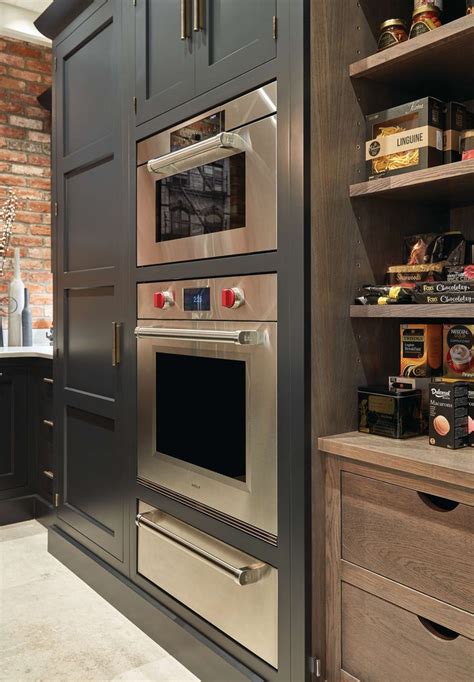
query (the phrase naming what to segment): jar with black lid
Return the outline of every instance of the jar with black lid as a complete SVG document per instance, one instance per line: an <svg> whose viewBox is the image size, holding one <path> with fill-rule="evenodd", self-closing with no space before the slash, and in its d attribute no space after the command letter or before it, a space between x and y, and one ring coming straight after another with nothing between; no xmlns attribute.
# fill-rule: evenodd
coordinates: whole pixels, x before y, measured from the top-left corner
<svg viewBox="0 0 474 682"><path fill-rule="evenodd" d="M402 19L389 19L381 24L378 45L378 50L381 51L402 42L408 40L408 32L406 22Z"/></svg>

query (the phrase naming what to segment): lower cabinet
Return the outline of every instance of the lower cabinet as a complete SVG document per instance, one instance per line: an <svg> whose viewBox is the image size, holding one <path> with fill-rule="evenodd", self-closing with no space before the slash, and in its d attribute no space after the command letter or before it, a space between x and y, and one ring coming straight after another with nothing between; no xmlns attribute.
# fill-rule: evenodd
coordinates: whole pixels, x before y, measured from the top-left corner
<svg viewBox="0 0 474 682"><path fill-rule="evenodd" d="M1 440L0 455L0 493L2 498L15 496L20 489L27 487L28 483L28 460L29 450L28 446L29 418L28 391L28 369L7 363L0 365L0 436Z"/></svg>
<svg viewBox="0 0 474 682"><path fill-rule="evenodd" d="M421 477L401 471L373 467L364 463L328 456L326 462L326 574L327 606L326 619L326 681L397 682L467 682L474 679L474 546L472 542L472 530L474 526L474 496L471 489Z"/></svg>

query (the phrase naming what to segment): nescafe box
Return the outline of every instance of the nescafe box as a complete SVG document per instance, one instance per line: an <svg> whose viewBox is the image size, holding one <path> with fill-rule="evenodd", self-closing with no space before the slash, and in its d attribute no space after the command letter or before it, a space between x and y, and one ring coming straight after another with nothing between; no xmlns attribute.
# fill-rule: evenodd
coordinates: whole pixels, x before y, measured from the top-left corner
<svg viewBox="0 0 474 682"><path fill-rule="evenodd" d="M448 377L457 379L461 381L474 379L474 324L444 324L443 331L443 349L444 375Z"/></svg>
<svg viewBox="0 0 474 682"><path fill-rule="evenodd" d="M431 383L430 388L429 441L430 445L452 449L461 449L469 446L468 422L469 402L469 390L467 382L438 382Z"/></svg>

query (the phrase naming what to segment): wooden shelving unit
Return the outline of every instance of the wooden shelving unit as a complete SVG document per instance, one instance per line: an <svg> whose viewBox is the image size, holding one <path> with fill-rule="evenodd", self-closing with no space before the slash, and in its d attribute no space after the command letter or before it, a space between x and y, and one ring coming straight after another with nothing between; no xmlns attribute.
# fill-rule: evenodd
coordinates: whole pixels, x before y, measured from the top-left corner
<svg viewBox="0 0 474 682"><path fill-rule="evenodd" d="M411 172L395 176L385 177L350 185L350 198L366 197L389 198L394 200L413 201L433 201L447 203L453 206L471 205L474 200L474 159Z"/></svg>
<svg viewBox="0 0 474 682"><path fill-rule="evenodd" d="M472 97L474 86L474 72L472 65L474 58L474 15L462 17L446 24L440 28L360 60L350 65L349 73L352 79L366 79L379 83L392 83L396 82L411 83L422 89L423 94L433 94L433 86L438 93L441 88L446 95L455 94L455 99Z"/></svg>
<svg viewBox="0 0 474 682"><path fill-rule="evenodd" d="M356 431L339 435L320 438L318 444L320 450L330 454L389 468L400 468L404 471L420 476L426 476L432 479L455 485L474 486L474 453L471 447L455 451L431 446L426 436L403 440L398 440L360 433Z"/></svg>
<svg viewBox="0 0 474 682"><path fill-rule="evenodd" d="M350 308L350 314L351 318L391 318L414 319L469 319L474 320L474 304L442 304L438 305L422 304L399 305L395 304L393 305L352 305Z"/></svg>

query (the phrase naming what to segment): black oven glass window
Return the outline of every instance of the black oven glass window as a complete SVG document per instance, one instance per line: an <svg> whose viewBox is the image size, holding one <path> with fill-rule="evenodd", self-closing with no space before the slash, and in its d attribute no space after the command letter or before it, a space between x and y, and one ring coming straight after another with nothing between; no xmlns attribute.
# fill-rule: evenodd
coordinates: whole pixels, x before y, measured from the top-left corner
<svg viewBox="0 0 474 682"><path fill-rule="evenodd" d="M241 153L209 164L199 166L190 170L164 179L156 183L156 241L161 242L225 231L244 227L246 211L245 164L245 153ZM223 112L196 122L172 133L170 142L171 152L214 136L224 129Z"/></svg>
<svg viewBox="0 0 474 682"><path fill-rule="evenodd" d="M156 448L158 452L222 475L244 481L246 477L246 370L244 361L222 359L176 354L156 353Z"/></svg>

